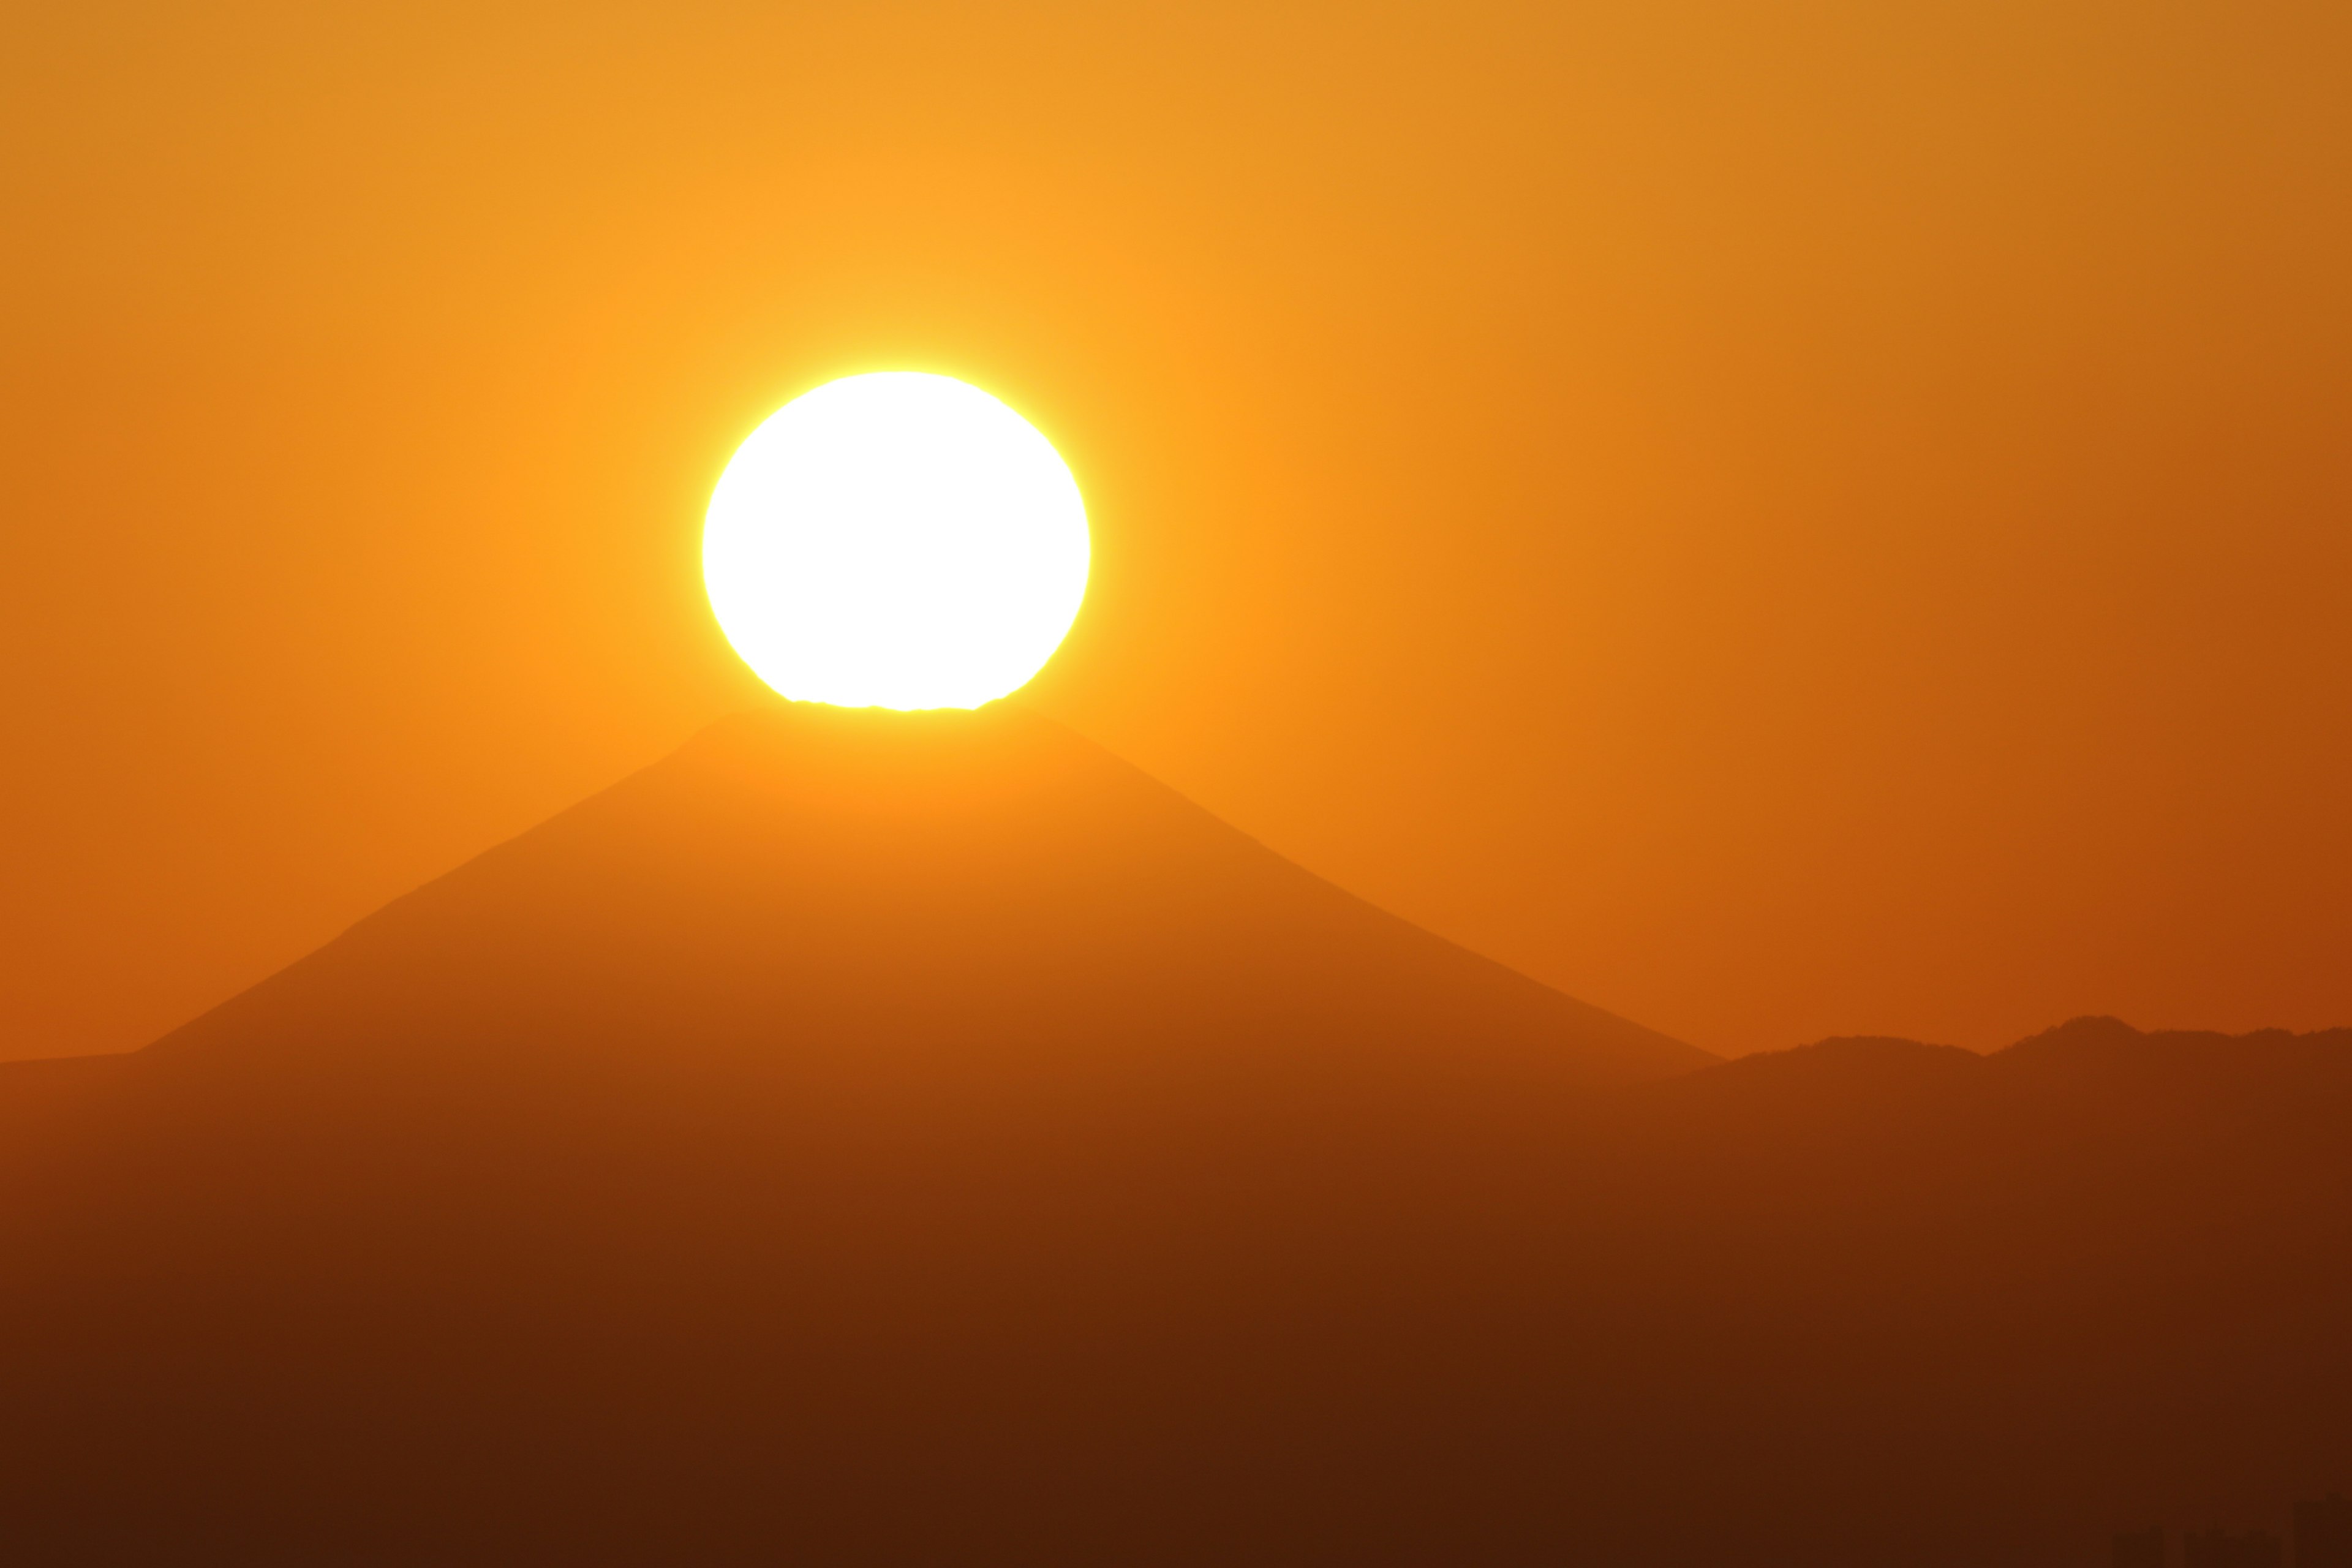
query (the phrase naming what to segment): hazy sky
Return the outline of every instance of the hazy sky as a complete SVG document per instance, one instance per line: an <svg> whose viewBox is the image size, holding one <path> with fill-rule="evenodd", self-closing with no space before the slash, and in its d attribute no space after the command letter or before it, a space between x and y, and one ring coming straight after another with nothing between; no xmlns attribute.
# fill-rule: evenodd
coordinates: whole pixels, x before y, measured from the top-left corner
<svg viewBox="0 0 2352 1568"><path fill-rule="evenodd" d="M0 1056L132 1047L270 972L380 903L658 755L758 690L709 621L697 571L700 506L735 442L787 397L840 373L904 367L961 374L1013 403L1061 447L1093 509L1097 574L1076 633L1027 698L1318 873L1581 997L1719 1051L1868 1031L1989 1046L2084 1011L2162 1026L2352 1023L2352 10L2337 5L2092 0L1272 6L1187 5L17 5L0 36Z"/></svg>

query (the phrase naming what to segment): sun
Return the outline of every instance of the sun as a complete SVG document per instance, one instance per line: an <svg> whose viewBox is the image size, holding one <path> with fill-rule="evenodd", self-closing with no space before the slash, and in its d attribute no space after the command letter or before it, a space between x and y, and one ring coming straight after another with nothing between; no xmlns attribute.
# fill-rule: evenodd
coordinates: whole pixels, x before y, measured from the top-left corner
<svg viewBox="0 0 2352 1568"><path fill-rule="evenodd" d="M1025 685L1063 641L1083 600L1091 561L1087 518L1076 481L1052 445L1019 414L986 393L947 375L881 372L835 380L794 399L760 426L740 447L713 491L702 544L706 589L720 627L747 665L785 698L845 706L909 710L976 707Z"/></svg>

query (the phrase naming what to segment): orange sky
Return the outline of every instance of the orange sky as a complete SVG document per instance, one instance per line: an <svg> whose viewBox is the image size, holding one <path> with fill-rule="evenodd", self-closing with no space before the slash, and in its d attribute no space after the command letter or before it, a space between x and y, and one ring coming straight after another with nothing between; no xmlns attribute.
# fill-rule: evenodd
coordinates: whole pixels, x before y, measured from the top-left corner
<svg viewBox="0 0 2352 1568"><path fill-rule="evenodd" d="M939 369L996 391L1057 441L1094 510L1097 577L1076 631L1029 699L1316 871L1580 996L1723 1052L1871 1031L1990 1047L2076 1012L2223 1029L2352 1023L2352 9L2291 3L1616 0L1597 5L20 5L0 37L0 1056L131 1047L277 968L381 902L658 755L756 690L707 616L696 561L701 502L737 440L793 394L856 369Z"/></svg>

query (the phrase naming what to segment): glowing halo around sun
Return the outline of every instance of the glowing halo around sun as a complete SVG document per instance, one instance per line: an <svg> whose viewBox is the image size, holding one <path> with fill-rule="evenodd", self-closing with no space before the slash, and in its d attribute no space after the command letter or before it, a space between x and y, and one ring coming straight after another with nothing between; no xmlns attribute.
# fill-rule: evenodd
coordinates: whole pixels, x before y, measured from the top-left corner
<svg viewBox="0 0 2352 1568"><path fill-rule="evenodd" d="M760 426L740 447L713 490L702 545L707 592L722 631L752 670L786 698L845 706L908 710L976 707L1025 685L1062 642L1084 598L1091 557L1087 516L1076 481L1051 444L1018 414L988 394L949 376L881 372L836 380L796 398Z"/></svg>

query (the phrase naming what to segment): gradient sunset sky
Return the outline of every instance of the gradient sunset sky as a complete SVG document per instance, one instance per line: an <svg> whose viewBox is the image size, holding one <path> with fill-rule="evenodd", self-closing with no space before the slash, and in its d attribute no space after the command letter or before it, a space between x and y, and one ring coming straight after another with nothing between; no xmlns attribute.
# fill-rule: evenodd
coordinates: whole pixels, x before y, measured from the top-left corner
<svg viewBox="0 0 2352 1568"><path fill-rule="evenodd" d="M698 570L701 507L734 445L782 401L834 375L898 367L961 375L1020 408L1069 460L1095 522L1093 588L1070 640L1023 698L1343 887L1584 999L1727 1054L1863 1032L1992 1047L2076 1013L2225 1030L2352 1023L2352 7L2097 0L1407 5L688 4L16 6L0 44L0 1057L132 1048L297 957L374 907L663 753L761 691L711 622Z"/></svg>

